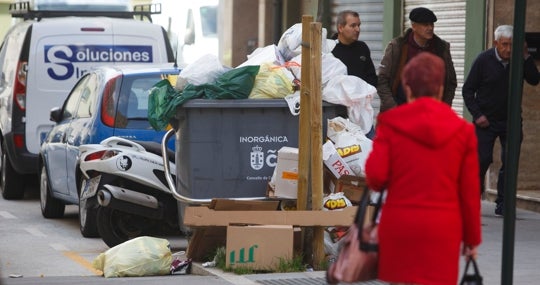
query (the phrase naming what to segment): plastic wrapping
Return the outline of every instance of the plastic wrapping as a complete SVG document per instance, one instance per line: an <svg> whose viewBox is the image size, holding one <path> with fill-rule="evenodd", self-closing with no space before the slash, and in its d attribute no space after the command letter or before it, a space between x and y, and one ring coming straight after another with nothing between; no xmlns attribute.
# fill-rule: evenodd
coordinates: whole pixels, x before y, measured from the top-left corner
<svg viewBox="0 0 540 285"><path fill-rule="evenodd" d="M146 236L142 236L129 240L106 251L95 258L92 264L94 268L102 271L105 277L127 277L140 276L163 275L170 274L172 255L168 240Z"/></svg>

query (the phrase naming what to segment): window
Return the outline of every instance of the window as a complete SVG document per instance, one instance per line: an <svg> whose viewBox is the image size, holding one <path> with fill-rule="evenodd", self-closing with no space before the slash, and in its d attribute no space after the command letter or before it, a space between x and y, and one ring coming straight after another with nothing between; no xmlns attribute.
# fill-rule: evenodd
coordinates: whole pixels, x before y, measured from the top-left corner
<svg viewBox="0 0 540 285"><path fill-rule="evenodd" d="M200 8L201 22L203 36L208 37L217 37L217 7L215 6L204 6Z"/></svg>
<svg viewBox="0 0 540 285"><path fill-rule="evenodd" d="M97 88L98 86L97 76L94 74L90 74L87 78L86 83L82 89L80 97L81 97L80 102L78 106L77 113L77 118L91 118L94 113L95 113L96 109Z"/></svg>
<svg viewBox="0 0 540 285"><path fill-rule="evenodd" d="M86 88L86 84L88 80L89 76L87 75L80 80L72 90L72 91L69 95L64 105L62 117L62 120L66 120L70 119L74 117L77 111L77 106L82 94Z"/></svg>

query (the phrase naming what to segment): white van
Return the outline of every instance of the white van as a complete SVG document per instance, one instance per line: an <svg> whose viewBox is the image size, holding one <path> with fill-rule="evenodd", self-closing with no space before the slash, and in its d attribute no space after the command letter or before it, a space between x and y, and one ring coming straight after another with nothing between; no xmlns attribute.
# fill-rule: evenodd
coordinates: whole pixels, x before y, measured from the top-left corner
<svg viewBox="0 0 540 285"><path fill-rule="evenodd" d="M6 35L0 48L0 114L1 166L0 185L4 199L22 199L27 180L24 175L37 174L40 145L53 125L49 118L49 112L52 107L61 105L74 84L86 71L95 66L132 63L159 63L174 62L174 55L165 30L159 25L133 19L139 14L149 16L148 12L94 11L90 8L80 11L32 10L27 3L10 4L10 11L13 17L20 17L25 20L13 25ZM70 140L68 136L62 140Z"/></svg>
<svg viewBox="0 0 540 285"><path fill-rule="evenodd" d="M181 67L193 62L205 54L212 54L219 58L218 16L219 0L177 1L179 0L153 0L153 3L160 4L162 13L152 16L153 22L161 25L168 31L170 40L177 57L177 62Z"/></svg>

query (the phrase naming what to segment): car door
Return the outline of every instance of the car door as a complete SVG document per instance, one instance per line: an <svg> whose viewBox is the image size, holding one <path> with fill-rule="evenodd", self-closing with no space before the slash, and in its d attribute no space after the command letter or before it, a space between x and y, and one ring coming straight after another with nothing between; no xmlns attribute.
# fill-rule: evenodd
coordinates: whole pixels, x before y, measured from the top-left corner
<svg viewBox="0 0 540 285"><path fill-rule="evenodd" d="M66 153L66 174L68 194L71 199L78 202L78 194L76 173L79 155L79 145L89 143L99 143L90 141L90 138L95 131L93 124L97 114L97 104L99 92L99 79L97 73L91 73L86 78L86 82L80 89L80 97L75 118L71 121L69 126L66 131L65 149Z"/></svg>
<svg viewBox="0 0 540 285"><path fill-rule="evenodd" d="M71 132L70 130L72 121L76 120L76 116L79 102L89 76L85 76L77 83L68 96L63 105L61 118L49 133L46 140L43 145L42 150L49 176L49 184L53 192L58 195L68 195L67 178L66 151L66 145L67 137Z"/></svg>

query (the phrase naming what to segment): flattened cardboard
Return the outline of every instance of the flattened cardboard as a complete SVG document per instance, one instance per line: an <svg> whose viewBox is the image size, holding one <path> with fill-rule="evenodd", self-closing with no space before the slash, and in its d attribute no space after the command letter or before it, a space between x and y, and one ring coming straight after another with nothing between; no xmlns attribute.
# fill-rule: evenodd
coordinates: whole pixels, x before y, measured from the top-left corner
<svg viewBox="0 0 540 285"><path fill-rule="evenodd" d="M249 211L270 210L277 210L280 201L259 201L255 200L253 201L226 199L213 199L210 204L209 208L220 211L232 210L243 211Z"/></svg>
<svg viewBox="0 0 540 285"><path fill-rule="evenodd" d="M281 225L265 225L263 226L227 226L227 233L226 258L226 267L244 267L256 270L275 270L280 260L291 260L293 257L293 227Z"/></svg>
<svg viewBox="0 0 540 285"><path fill-rule="evenodd" d="M231 224L270 225L318 226L351 226L356 213L357 207L348 207L342 210L328 211L312 211L308 210L300 211L252 211L248 212L244 211L218 211L202 206L190 206L185 208L184 219L184 224L191 227L218 226L227 226Z"/></svg>

